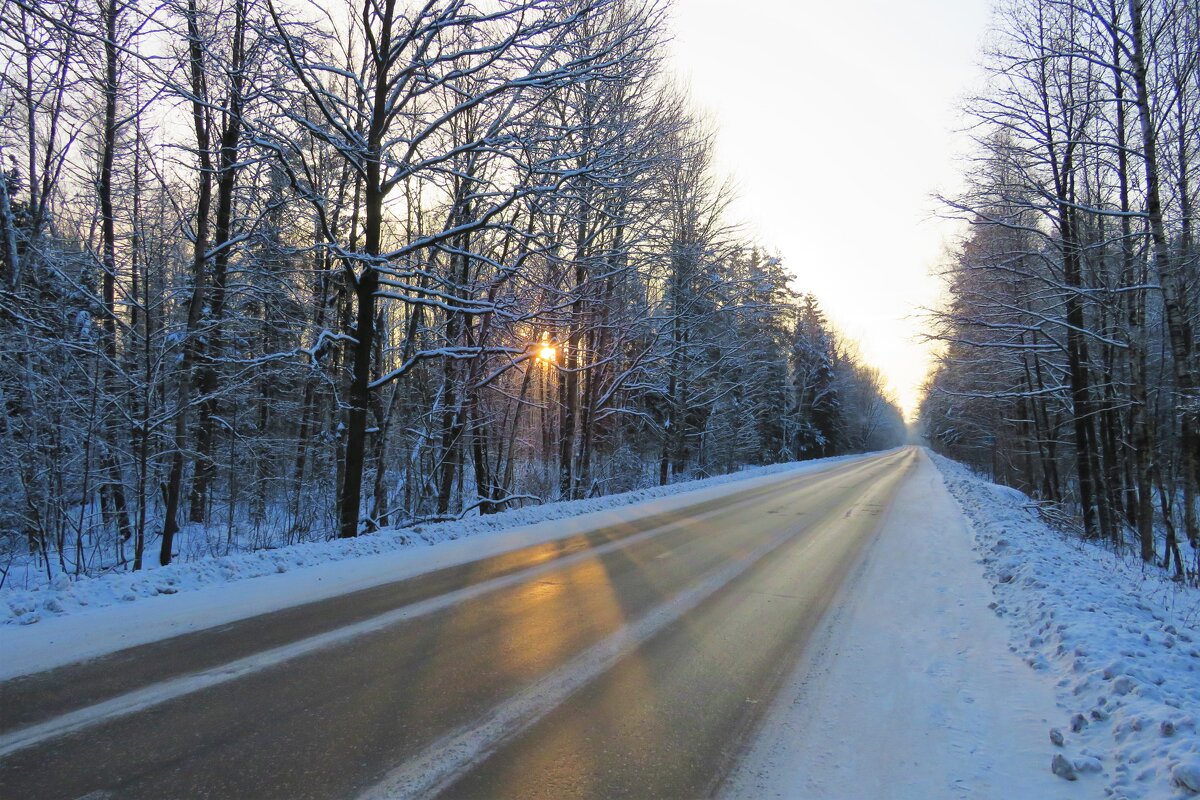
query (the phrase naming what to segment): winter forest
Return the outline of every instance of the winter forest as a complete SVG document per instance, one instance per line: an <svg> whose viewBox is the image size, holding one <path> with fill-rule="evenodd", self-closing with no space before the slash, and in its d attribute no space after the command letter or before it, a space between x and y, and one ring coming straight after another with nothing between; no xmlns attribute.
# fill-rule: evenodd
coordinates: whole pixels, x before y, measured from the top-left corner
<svg viewBox="0 0 1200 800"><path fill-rule="evenodd" d="M1194 219L1200 164L1200 5L1188 0L1008 0L1001 5L985 57L988 84L965 108L977 145L964 194L945 200L952 212L970 224L969 233L946 267L950 302L936 315L933 335L946 346L922 408L924 424L935 447L1037 497L1065 524L1169 569L1175 576L1196 578L1200 540L1196 510L1200 460L1200 386L1197 318L1200 266Z"/></svg>
<svg viewBox="0 0 1200 800"><path fill-rule="evenodd" d="M0 563L5 579L27 583L316 540L674 482L761 464L890 447L904 440L904 424L882 381L787 273L782 256L744 234L728 212L731 186L713 165L714 130L664 65L669 8L630 0L341 0L307 3L296 0L0 0ZM1178 416L1194 388L1188 275L1194 280L1184 163L1195 163L1196 12L1182 4L1148 8L1137 40L1105 39L1114 21L1095 12L1085 41L1067 41L1065 6L1014 16L1011 53L996 69L1014 83L980 105L997 129L966 210L986 221L962 256L957 303L944 328L955 349L927 409L937 438L953 451L986 428L1006 469L1054 499L1072 491L1072 448L1080 446L1079 491L1110 533L1119 518L1145 519L1150 485L1195 487L1195 462L1176 459L1196 424ZM1038 117L1048 71L1072 75ZM1144 376L1166 372L1169 390L1138 396Z"/></svg>

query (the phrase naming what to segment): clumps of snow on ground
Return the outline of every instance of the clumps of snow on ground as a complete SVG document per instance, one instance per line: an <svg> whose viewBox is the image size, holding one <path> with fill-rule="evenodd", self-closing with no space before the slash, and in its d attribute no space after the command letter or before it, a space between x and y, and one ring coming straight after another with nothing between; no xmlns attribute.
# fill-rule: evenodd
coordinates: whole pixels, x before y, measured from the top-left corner
<svg viewBox="0 0 1200 800"><path fill-rule="evenodd" d="M984 481L959 464L934 455L948 487L974 528L976 548L995 593L994 612L1010 624L1013 651L1034 668L1055 678L1062 721L1046 733L1058 751L1047 768L1071 782L1088 773L1101 773L1107 797L1122 799L1192 797L1200 793L1200 592L1171 582L1157 570L1045 526L1030 510L1030 500L1019 492Z"/></svg>
<svg viewBox="0 0 1200 800"><path fill-rule="evenodd" d="M241 580L287 572L305 567L382 554L528 526L634 504L652 499L797 470L797 462L742 470L732 474L601 497L531 506L486 516L475 516L456 521L380 531L352 539L300 543L275 549L183 561L138 572L113 572L92 577L58 574L51 583L33 588L6 587L0 590L0 624L28 624L78 611L137 601L143 598L180 593ZM838 457L804 462L805 469L846 459ZM158 549L147 546L147 562L152 561Z"/></svg>

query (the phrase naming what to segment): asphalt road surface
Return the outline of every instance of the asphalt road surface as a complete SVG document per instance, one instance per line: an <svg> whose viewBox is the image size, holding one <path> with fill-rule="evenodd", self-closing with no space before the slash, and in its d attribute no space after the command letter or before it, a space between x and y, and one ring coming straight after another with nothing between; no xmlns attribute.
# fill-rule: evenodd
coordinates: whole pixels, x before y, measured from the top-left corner
<svg viewBox="0 0 1200 800"><path fill-rule="evenodd" d="M915 465L912 448L842 463L681 509L354 593L131 649L94 660L0 683L0 798L692 798L713 795L842 583L869 543L898 485Z"/></svg>

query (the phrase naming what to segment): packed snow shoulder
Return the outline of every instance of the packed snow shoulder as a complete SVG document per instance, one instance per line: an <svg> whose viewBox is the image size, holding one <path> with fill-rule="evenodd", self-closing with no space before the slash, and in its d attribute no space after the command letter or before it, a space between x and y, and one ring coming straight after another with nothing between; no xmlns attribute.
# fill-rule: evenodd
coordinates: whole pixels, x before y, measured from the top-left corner
<svg viewBox="0 0 1200 800"><path fill-rule="evenodd" d="M960 464L934 455L947 486L973 527L976 548L995 593L994 612L1010 625L1012 650L1034 669L1054 676L1063 720L1047 734L1061 749L1047 767L1069 781L1089 772L1100 772L1107 797L1128 799L1193 797L1200 793L1200 657L1200 592L1173 583L1153 568L1048 527L1032 513L1030 500L1018 491L983 481Z"/></svg>

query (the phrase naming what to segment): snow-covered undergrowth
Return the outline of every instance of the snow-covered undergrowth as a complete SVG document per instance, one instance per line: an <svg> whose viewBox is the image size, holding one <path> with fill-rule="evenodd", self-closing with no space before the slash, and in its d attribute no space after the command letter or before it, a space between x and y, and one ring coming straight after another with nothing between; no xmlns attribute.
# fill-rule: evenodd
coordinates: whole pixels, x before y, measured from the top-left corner
<svg viewBox="0 0 1200 800"><path fill-rule="evenodd" d="M629 505L661 497L719 486L730 482L765 476L798 469L798 463L785 463L739 471L726 475L601 497L526 507L491 515L469 517L461 520L396 529L387 529L352 539L306 542L273 549L183 561L138 572L123 572L73 578L60 573L51 584L30 588L6 587L0 590L0 624L28 624L82 610L136 601L142 598L174 594L250 578L287 572L300 568L370 556L503 531ZM802 462L806 469L843 460L848 457L833 458Z"/></svg>
<svg viewBox="0 0 1200 800"><path fill-rule="evenodd" d="M934 455L947 486L972 524L977 552L994 587L996 613L1010 624L1013 650L1033 668L1053 675L1063 713L1061 724L1046 733L1059 748L1050 767L1064 778L1094 780L1086 773L1099 773L1107 797L1131 800L1138 798L1193 797L1200 791L1200 592L1178 586L1141 564L1047 527L1028 510L1029 499L1019 492L984 481L959 464Z"/></svg>

